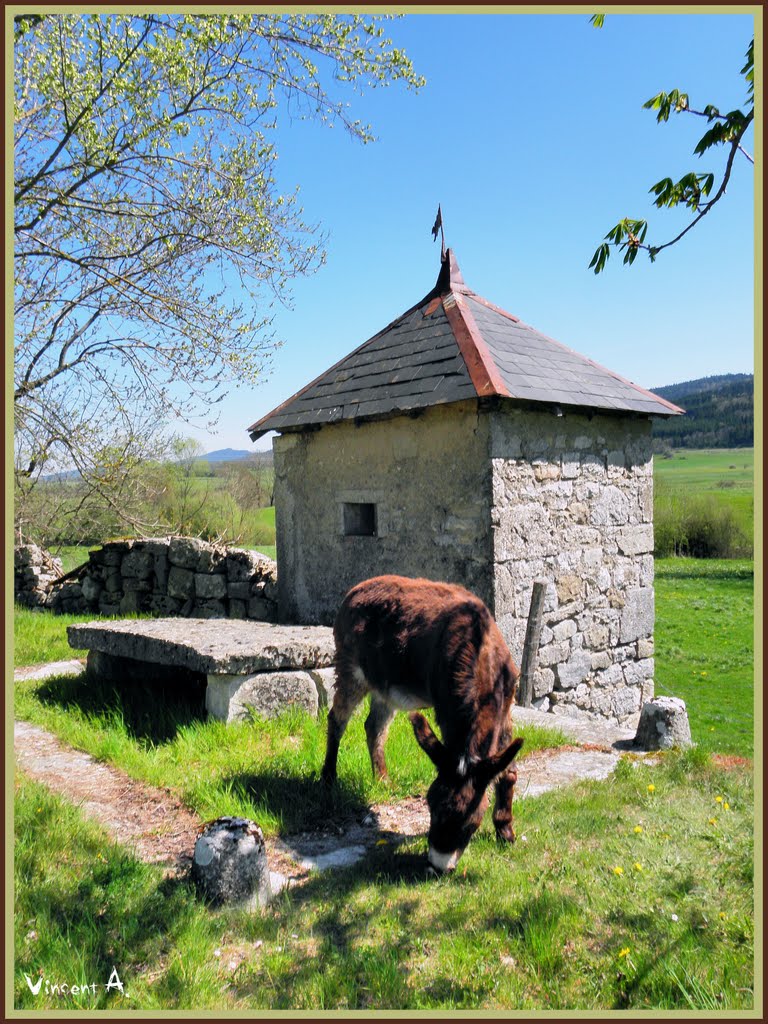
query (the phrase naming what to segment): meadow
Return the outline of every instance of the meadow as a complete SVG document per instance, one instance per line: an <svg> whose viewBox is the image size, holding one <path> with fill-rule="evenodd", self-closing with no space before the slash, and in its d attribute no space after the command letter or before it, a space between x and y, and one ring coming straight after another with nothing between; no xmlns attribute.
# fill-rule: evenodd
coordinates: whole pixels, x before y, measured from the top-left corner
<svg viewBox="0 0 768 1024"><path fill-rule="evenodd" d="M754 525L754 450L746 449L677 450L668 459L657 455L654 459L654 516L656 556L752 557Z"/></svg>
<svg viewBox="0 0 768 1024"><path fill-rule="evenodd" d="M474 838L456 874L436 880L425 876L423 836L377 847L355 867L312 875L305 885L284 893L265 911L253 914L204 907L187 881L164 878L159 867L138 862L75 809L40 786L20 778L16 792L16 1006L23 1009L198 1010L236 1011L271 1010L612 1010L738 1011L753 1008L754 911L752 893L753 837L751 771L714 762L695 750L666 755L654 766L624 757L608 782L583 782L532 800L517 800L515 810L520 839L513 848L497 846L488 821ZM75 996L32 995L23 975L36 978L41 969L52 982L99 984L98 990ZM312 807L317 789L292 778L283 799ZM122 994L102 987L116 965L125 988Z"/></svg>
<svg viewBox="0 0 768 1024"><path fill-rule="evenodd" d="M656 690L687 701L695 748L661 755L651 763L626 753L607 782L584 782L514 804L519 841L511 848L497 845L489 815L452 877L426 879L423 835L381 845L354 868L312 875L302 887L282 893L266 911L252 915L204 907L187 881L164 878L160 867L141 863L67 803L22 776L16 781L16 934L15 1006L22 1009L199 1010L608 1010L746 1011L755 1007L753 869L753 565L751 560L671 558L656 562ZM341 751L338 792L318 792L317 778L325 746L325 712L317 720L294 712L267 723L258 719L229 726L205 719L200 694L167 690L162 696L141 685L104 686L73 677L15 683L15 713L147 783L167 787L205 821L226 813L252 817L272 836L365 813L369 804L425 794L435 771L417 748L405 716L395 719L387 748L390 783L372 780L360 712L350 725ZM710 494L725 503L747 491L752 452L715 458L686 451L680 461L656 459L657 473ZM15 659L18 666L74 656L64 637L68 618L16 610ZM97 994L33 996L24 977L42 969L50 980L101 982ZM564 742L557 730L527 729L523 754ZM116 964L126 990L106 992L103 986ZM734 488L717 483L731 471Z"/></svg>

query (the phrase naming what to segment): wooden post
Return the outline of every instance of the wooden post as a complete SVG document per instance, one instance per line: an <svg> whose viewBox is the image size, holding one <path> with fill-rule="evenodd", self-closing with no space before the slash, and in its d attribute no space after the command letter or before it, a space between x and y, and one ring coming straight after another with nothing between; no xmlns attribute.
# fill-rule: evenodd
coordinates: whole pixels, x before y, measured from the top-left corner
<svg viewBox="0 0 768 1024"><path fill-rule="evenodd" d="M519 706L530 707L532 703L533 691L533 681L537 663L541 629L544 600L546 589L546 581L535 581L533 585L525 640L524 644L517 702Z"/></svg>

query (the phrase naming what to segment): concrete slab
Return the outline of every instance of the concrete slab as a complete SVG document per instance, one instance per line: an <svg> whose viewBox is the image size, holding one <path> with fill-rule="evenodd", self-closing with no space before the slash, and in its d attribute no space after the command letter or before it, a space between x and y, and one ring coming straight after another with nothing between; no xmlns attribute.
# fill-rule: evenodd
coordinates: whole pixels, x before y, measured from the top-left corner
<svg viewBox="0 0 768 1024"><path fill-rule="evenodd" d="M284 626L245 620L164 618L147 620L97 621L69 626L67 632L70 645L76 649L94 650L110 655L159 664L175 666L203 674L250 674L281 669L319 668L331 666L335 653L332 628L317 626Z"/></svg>
<svg viewBox="0 0 768 1024"><path fill-rule="evenodd" d="M519 725L530 724L551 729L559 729L568 739L581 744L588 743L608 748L629 749L635 736L635 730L625 728L605 718L583 713L576 713L567 716L523 707L513 706L512 711L513 722Z"/></svg>

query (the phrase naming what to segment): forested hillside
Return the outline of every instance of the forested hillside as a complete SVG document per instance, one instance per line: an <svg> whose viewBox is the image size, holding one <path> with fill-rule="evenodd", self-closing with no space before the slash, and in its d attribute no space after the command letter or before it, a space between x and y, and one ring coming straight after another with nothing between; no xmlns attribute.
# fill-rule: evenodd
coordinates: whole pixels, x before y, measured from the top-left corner
<svg viewBox="0 0 768 1024"><path fill-rule="evenodd" d="M651 389L658 395L684 408L686 415L653 420L653 435L657 442L675 448L718 448L751 447L754 442L754 379L752 374L730 374L704 378Z"/></svg>

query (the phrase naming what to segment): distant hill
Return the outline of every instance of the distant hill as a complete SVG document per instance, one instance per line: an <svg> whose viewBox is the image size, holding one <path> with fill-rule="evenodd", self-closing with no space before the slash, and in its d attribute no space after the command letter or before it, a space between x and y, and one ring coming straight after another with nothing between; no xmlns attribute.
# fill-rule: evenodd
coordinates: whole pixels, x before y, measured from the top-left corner
<svg viewBox="0 0 768 1024"><path fill-rule="evenodd" d="M237 450L230 448L225 448L196 457L209 462L221 462L236 461L245 458L251 457L254 453L246 450Z"/></svg>
<svg viewBox="0 0 768 1024"><path fill-rule="evenodd" d="M665 443L674 448L717 448L750 447L754 445L754 378L752 374L728 374L709 377L651 389L655 393L687 410L685 415L653 420L653 437L660 443Z"/></svg>

